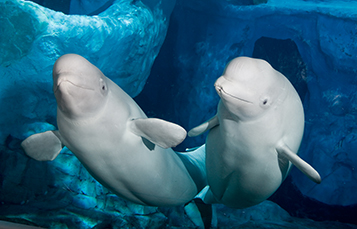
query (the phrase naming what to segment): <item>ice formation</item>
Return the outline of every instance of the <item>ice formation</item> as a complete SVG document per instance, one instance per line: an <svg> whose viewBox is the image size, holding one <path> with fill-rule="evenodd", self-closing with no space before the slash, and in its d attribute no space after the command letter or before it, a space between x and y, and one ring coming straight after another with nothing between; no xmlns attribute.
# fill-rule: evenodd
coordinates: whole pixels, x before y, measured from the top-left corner
<svg viewBox="0 0 357 229"><path fill-rule="evenodd" d="M70 15L47 8L30 1L14 0L1 0L0 5L1 12L0 19L0 29L1 33L0 42L0 99L1 103L0 120L1 129L0 138L2 144L8 135L18 138L22 138L23 128L26 124L37 121L54 123L55 111L54 106L55 102L52 92L52 67L56 59L60 56L67 53L75 53L84 56L102 70L104 74L116 82L131 96L136 96L144 86L154 60L158 53L166 34L169 16L175 1L163 5L159 0L148 1L148 6L139 1L122 0L112 1L111 5L99 14L94 16L78 15ZM78 8L77 4L85 6L86 1L71 1L72 13L79 12L83 14L94 11L94 8ZM45 5L54 1L38 1ZM92 4L100 8L100 5ZM64 6L63 2L59 6Z"/></svg>

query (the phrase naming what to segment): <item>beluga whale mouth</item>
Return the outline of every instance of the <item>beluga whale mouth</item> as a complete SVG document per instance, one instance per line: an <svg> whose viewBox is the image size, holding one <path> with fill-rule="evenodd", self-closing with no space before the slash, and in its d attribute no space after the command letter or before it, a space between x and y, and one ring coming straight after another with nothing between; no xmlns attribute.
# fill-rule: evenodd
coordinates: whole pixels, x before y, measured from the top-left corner
<svg viewBox="0 0 357 229"><path fill-rule="evenodd" d="M89 87L87 87L80 85L74 83L69 80L60 80L57 84L54 90L54 93L56 93L59 89L62 83L68 83L76 87L87 90L91 90L94 91L94 89Z"/></svg>
<svg viewBox="0 0 357 229"><path fill-rule="evenodd" d="M215 84L214 87L215 87L217 92L219 93L217 94L221 94L223 93L235 99L237 99L244 102L252 104L254 103L250 101L239 97L233 95L225 91L223 87L219 85Z"/></svg>

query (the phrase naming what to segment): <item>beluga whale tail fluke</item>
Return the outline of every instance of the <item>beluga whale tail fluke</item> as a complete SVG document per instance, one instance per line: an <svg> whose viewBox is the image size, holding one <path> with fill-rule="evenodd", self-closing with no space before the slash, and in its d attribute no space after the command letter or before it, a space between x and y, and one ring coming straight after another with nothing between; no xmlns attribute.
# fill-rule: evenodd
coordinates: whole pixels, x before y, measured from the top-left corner
<svg viewBox="0 0 357 229"><path fill-rule="evenodd" d="M238 57L228 63L221 77L218 78L214 85L220 99L216 115L206 122L190 130L188 136L193 137L209 131L206 141L206 167L208 186L199 195L205 203L220 203L233 208L244 208L255 205L265 200L274 193L287 176L293 164L314 182L321 183L321 177L316 170L297 155L301 142L304 130L304 113L301 101L296 91L286 77L274 69L264 60L245 57Z"/></svg>
<svg viewBox="0 0 357 229"><path fill-rule="evenodd" d="M95 66L81 56L74 54L66 54L57 60L53 68L53 90L57 103L57 120L58 130L34 134L25 139L21 145L27 155L37 160L42 161L54 160L64 146L71 150L94 178L118 196L138 204L154 206L173 206L182 205L188 202L206 185L205 168L205 151L203 147L183 155L175 152L170 148L182 142L186 136L186 131L179 125L156 118L148 118L135 101L117 85L108 78Z"/></svg>

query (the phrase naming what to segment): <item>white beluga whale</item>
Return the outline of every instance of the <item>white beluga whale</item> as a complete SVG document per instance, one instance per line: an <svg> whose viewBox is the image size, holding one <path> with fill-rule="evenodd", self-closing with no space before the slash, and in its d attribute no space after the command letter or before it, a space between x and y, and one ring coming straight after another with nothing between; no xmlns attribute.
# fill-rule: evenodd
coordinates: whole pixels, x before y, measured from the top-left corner
<svg viewBox="0 0 357 229"><path fill-rule="evenodd" d="M317 183L322 182L319 173L297 155L304 131L304 113L301 101L293 86L282 74L275 70L264 60L245 57L239 57L232 60L226 67L222 76L218 78L214 85L220 98L217 113L213 118L189 131L188 135L192 137L209 130L206 142L206 168L208 185L199 195L205 203L220 203L233 208L244 208L255 205L265 200L274 193L286 177L293 164L312 180Z"/></svg>
<svg viewBox="0 0 357 229"><path fill-rule="evenodd" d="M75 54L68 54L59 58L53 66L53 89L57 103L57 119L58 131L49 131L32 135L25 139L21 144L26 154L39 161L54 160L64 146L68 147L97 181L119 196L138 204L154 206L172 206L184 204L192 199L206 184L204 163L205 151L204 146L186 154L180 154L173 151L170 147L176 146L186 138L186 131L178 125L157 118L148 118L136 103L118 86L108 78L96 67L84 58Z"/></svg>

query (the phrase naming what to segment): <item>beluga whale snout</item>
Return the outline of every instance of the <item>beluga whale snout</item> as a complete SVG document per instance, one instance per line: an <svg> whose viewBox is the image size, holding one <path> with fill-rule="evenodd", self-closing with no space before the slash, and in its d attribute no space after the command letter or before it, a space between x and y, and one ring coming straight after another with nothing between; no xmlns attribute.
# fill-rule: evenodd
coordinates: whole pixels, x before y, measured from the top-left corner
<svg viewBox="0 0 357 229"><path fill-rule="evenodd" d="M93 65L84 58L80 56L72 54L68 54L60 57L55 63L53 69L53 91L56 98L58 107L60 110L73 118L78 117L84 118L84 116L91 117L103 109L101 108L106 104L108 91L107 80L101 71L97 67Z"/></svg>
<svg viewBox="0 0 357 229"><path fill-rule="evenodd" d="M235 99L248 103L252 103L252 102L229 93L228 92L224 90L223 86L219 85L221 84L215 83L214 86L217 92L217 93L220 97L225 96L229 96Z"/></svg>

